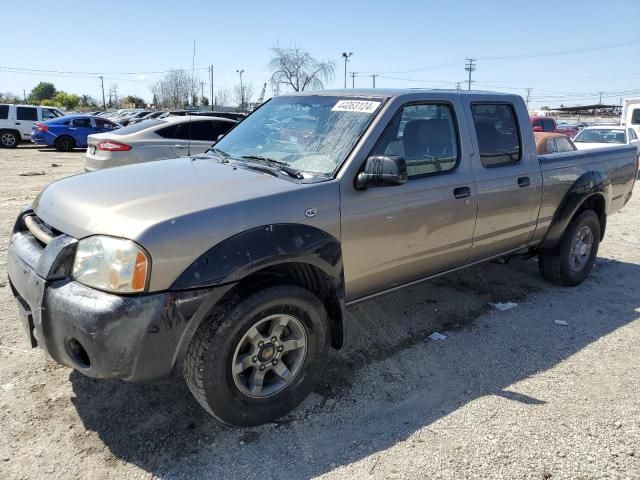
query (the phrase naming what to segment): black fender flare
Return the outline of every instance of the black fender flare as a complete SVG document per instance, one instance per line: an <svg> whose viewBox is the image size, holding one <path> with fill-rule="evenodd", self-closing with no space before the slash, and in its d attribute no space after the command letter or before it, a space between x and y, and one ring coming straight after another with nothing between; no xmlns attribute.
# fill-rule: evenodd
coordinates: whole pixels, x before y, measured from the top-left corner
<svg viewBox="0 0 640 480"><path fill-rule="evenodd" d="M270 224L254 228L235 235L217 244L204 253L185 269L170 287L170 291L182 291L227 286L236 284L252 274L268 268L292 263L307 264L323 272L323 277L331 282L331 291L336 293L329 301L332 308L328 308L331 322L332 345L337 348L341 348L344 335L345 303L343 261L340 241L331 234L312 226L300 224Z"/></svg>
<svg viewBox="0 0 640 480"><path fill-rule="evenodd" d="M585 173L576 180L566 193L556 210L550 226L545 235L541 243L541 247L546 248L552 248L556 247L562 238L566 229L573 218L578 211L586 201L595 196L601 196L604 201L604 210L603 212L605 221L611 197L611 185L609 180L602 172L594 171L590 171ZM601 226L604 232L604 222Z"/></svg>

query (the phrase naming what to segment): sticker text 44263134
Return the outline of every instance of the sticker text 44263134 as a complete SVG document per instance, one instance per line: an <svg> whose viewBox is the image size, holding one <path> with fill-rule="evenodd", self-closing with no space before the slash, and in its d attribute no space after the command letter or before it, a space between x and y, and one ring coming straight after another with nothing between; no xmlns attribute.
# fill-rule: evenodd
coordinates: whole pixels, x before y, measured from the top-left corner
<svg viewBox="0 0 640 480"><path fill-rule="evenodd" d="M341 112L352 112L369 113L373 113L379 106L381 102L377 101L357 100L339 100L332 109L332 111Z"/></svg>

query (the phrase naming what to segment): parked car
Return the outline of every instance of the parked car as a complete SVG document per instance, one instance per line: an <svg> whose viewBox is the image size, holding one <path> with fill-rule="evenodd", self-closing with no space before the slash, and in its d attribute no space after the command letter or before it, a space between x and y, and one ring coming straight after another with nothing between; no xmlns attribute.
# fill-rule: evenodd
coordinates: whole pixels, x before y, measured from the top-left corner
<svg viewBox="0 0 640 480"><path fill-rule="evenodd" d="M196 111L194 112L189 112L188 115L195 116L212 116L222 118L227 118L238 122L243 120L247 115L243 113L233 112L209 111Z"/></svg>
<svg viewBox="0 0 640 480"><path fill-rule="evenodd" d="M534 132L534 136L536 144L536 150L539 155L576 151L576 148L572 141L567 135L556 133L538 132Z"/></svg>
<svg viewBox="0 0 640 480"><path fill-rule="evenodd" d="M61 117L41 123L37 123L32 127L31 138L32 143L54 147L59 151L70 151L76 148L87 148L87 137L90 135L105 132L110 132L120 128L120 125L100 117L84 115L62 116Z"/></svg>
<svg viewBox="0 0 640 480"><path fill-rule="evenodd" d="M149 110L143 110L139 112L135 112L125 116L121 117L118 119L118 123L123 126L126 126L130 124L132 120L137 119L139 119L151 113L153 113Z"/></svg>
<svg viewBox="0 0 640 480"><path fill-rule="evenodd" d="M139 163L198 154L208 149L219 137L229 131L237 123L231 120L212 117L200 117L196 119L187 117L168 117L164 119L153 119L135 124L112 132L89 136L87 151L84 158L84 169L90 171L135 163Z"/></svg>
<svg viewBox="0 0 640 480"><path fill-rule="evenodd" d="M142 121L156 118L160 117L166 112L160 111L155 111L153 112L147 113L147 114L143 116L138 118L134 118L129 121L129 125L130 125L141 122Z"/></svg>
<svg viewBox="0 0 640 480"><path fill-rule="evenodd" d="M21 141L26 141L30 140L33 125L37 122L41 122L63 116L62 112L58 108L41 106L27 105L0 104L0 147L5 148L16 148Z"/></svg>
<svg viewBox="0 0 640 480"><path fill-rule="evenodd" d="M577 134L578 130L574 128L566 126L567 127L562 128L557 125L556 121L553 117L543 116L535 116L531 118L531 123L534 132L546 132L561 133L566 135L572 138Z"/></svg>
<svg viewBox="0 0 640 480"><path fill-rule="evenodd" d="M349 89L278 96L266 102L203 155L135 165L69 177L50 184L17 219L8 252L7 272L31 345L40 345L53 359L91 377L138 381L165 376L181 367L189 389L206 411L224 423L246 427L271 421L289 412L311 392L327 360L328 347L341 348L349 319L345 308L361 301L481 262L516 254L537 254L541 275L554 284L572 286L582 283L592 269L608 217L623 207L631 197L638 162L636 149L628 146L538 157L525 101L516 95L457 91ZM316 117L315 136L308 136L307 121L298 123L304 130L286 140L268 127L293 114Z"/></svg>
<svg viewBox="0 0 640 480"><path fill-rule="evenodd" d="M640 155L640 141L634 129L630 127L616 126L618 127L596 126L587 127L580 131L573 141L578 150L585 150L597 148L608 147L618 145L631 145L636 146Z"/></svg>
<svg viewBox="0 0 640 480"><path fill-rule="evenodd" d="M622 126L625 126L634 130L636 134L636 136L640 137L640 97L635 99L629 99L625 100L621 116L621 122Z"/></svg>

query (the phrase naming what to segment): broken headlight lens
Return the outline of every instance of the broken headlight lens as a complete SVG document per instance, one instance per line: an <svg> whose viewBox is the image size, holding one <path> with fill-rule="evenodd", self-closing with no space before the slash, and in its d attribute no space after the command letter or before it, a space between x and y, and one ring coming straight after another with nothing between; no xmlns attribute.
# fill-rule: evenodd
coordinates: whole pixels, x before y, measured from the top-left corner
<svg viewBox="0 0 640 480"><path fill-rule="evenodd" d="M105 236L92 236L79 241L77 246L73 269L73 278L80 283L100 290L117 293L137 293L146 291L148 273L150 269L150 260L146 252L134 242L124 239Z"/></svg>

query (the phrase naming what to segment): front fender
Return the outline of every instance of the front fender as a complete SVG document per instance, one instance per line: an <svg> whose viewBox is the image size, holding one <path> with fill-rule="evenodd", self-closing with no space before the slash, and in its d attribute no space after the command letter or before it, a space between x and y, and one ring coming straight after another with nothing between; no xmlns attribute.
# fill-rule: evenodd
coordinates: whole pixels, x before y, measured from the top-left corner
<svg viewBox="0 0 640 480"><path fill-rule="evenodd" d="M594 171L589 171L578 178L566 193L556 211L550 226L540 245L545 248L554 248L560 241L569 224L582 205L591 198L595 196L600 196L604 202L604 209L603 213L606 219L611 197L611 184L609 179L602 172Z"/></svg>

